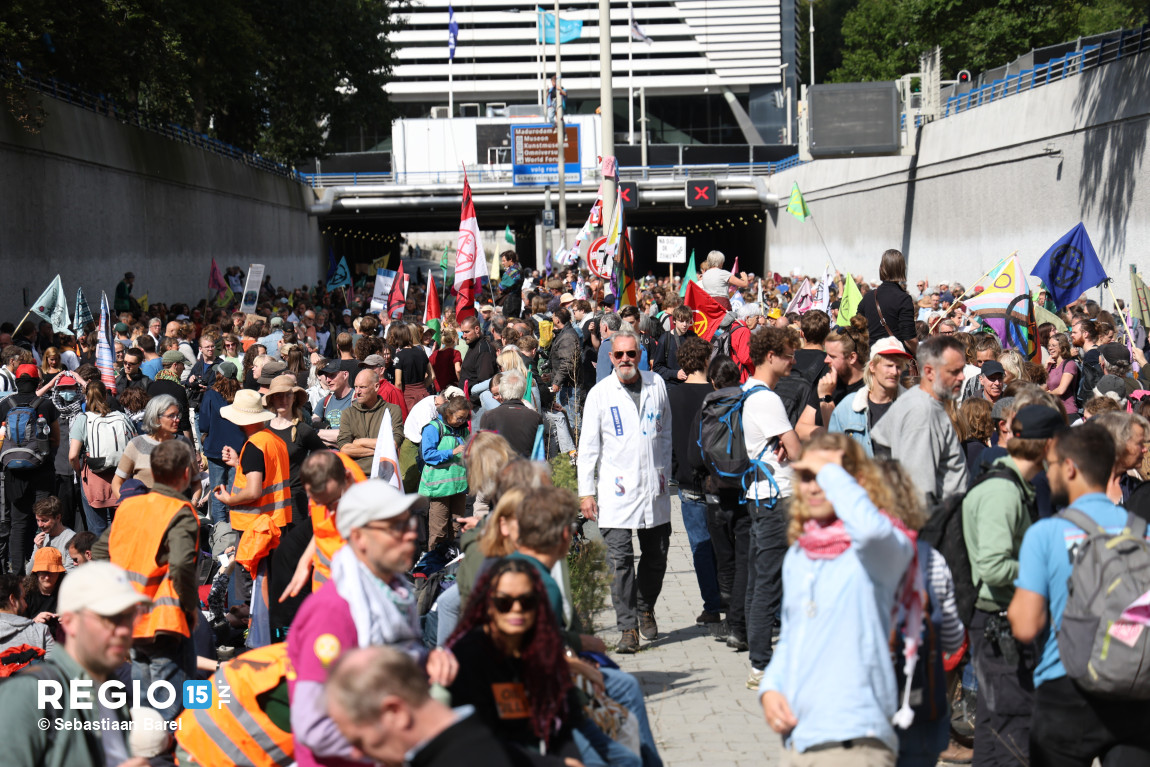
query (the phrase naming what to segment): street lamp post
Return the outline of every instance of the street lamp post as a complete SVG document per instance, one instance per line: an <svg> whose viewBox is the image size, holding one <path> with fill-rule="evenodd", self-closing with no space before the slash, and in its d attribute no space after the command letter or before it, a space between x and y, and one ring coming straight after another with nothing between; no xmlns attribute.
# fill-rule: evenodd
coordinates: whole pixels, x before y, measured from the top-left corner
<svg viewBox="0 0 1150 767"><path fill-rule="evenodd" d="M810 85L815 85L815 59L814 44L815 38L814 34L815 30L813 10L814 0L808 0L809 14L809 48L810 70Z"/></svg>
<svg viewBox="0 0 1150 767"><path fill-rule="evenodd" d="M603 158L614 157L614 130L612 74L611 11L610 0L598 0L599 14L600 80L600 109L602 125L602 142L601 153ZM613 178L603 177L602 182L603 195L602 218L605 228L611 219L615 202L615 183Z"/></svg>
<svg viewBox="0 0 1150 767"><path fill-rule="evenodd" d="M567 217L565 189L565 132L561 74L560 29L559 0L555 0L554 4L555 26L555 91L557 146L558 194L558 206L559 252L566 251L566 239Z"/></svg>

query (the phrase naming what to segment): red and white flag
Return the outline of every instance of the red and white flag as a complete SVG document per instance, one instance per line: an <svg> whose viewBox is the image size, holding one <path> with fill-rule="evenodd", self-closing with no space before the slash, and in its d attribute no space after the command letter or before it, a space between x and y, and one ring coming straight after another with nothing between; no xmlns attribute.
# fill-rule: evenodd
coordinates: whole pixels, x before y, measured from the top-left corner
<svg viewBox="0 0 1150 767"><path fill-rule="evenodd" d="M402 260L401 260L390 290L387 302L387 316L392 319L402 315L405 309L406 297L406 283Z"/></svg>
<svg viewBox="0 0 1150 767"><path fill-rule="evenodd" d="M456 296L456 321L461 322L467 317L476 315L474 303L479 278L488 276L487 262L483 249L471 190L465 171L464 173L461 218L457 242L454 285Z"/></svg>

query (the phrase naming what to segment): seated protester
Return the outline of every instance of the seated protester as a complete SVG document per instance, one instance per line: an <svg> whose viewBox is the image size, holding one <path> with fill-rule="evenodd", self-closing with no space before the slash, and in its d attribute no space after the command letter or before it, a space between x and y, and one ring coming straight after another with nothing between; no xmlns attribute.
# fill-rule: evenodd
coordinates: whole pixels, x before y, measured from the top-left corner
<svg viewBox="0 0 1150 767"><path fill-rule="evenodd" d="M73 569L92 561L93 559L92 550L97 540L96 534L89 531L84 531L76 534L69 542L67 553L73 564Z"/></svg>
<svg viewBox="0 0 1150 767"><path fill-rule="evenodd" d="M63 509L60 500L54 496L49 496L34 503L33 510L38 530L33 543L33 557L26 563L25 574L31 574L36 552L46 547L51 547L62 553L62 560L66 570L71 571L74 567L73 562L68 553L68 544L77 533L63 525L62 518Z"/></svg>
<svg viewBox="0 0 1150 767"><path fill-rule="evenodd" d="M47 625L43 622L36 622L20 614L26 609L23 578L16 574L0 574L0 652L25 645L42 650L46 653L55 643Z"/></svg>
<svg viewBox="0 0 1150 767"><path fill-rule="evenodd" d="M31 574L25 578L23 588L25 607L21 614L34 622L46 625L58 640L57 601L60 586L65 572L61 551L50 547L44 547L39 549L33 559Z"/></svg>
<svg viewBox="0 0 1150 767"><path fill-rule="evenodd" d="M1135 527L1132 516L1104 495L1117 457L1114 441L1106 429L1091 422L1059 433L1047 446L1046 465L1054 505L1068 505L1079 521L1058 517L1040 520L1027 530L1019 555L1018 574L1008 616L1015 639L1037 643L1040 656L1034 672L1035 700L1030 731L1030 758L1033 765L1090 765L1095 758L1103 759L1118 746L1129 746L1150 750L1150 701L1118 699L1085 692L1069 675L1060 650L1064 614L1070 597L1068 585L1073 572L1073 556L1087 536L1081 526L1103 528L1108 535L1116 535L1127 527L1145 532L1145 525Z"/></svg>
<svg viewBox="0 0 1150 767"><path fill-rule="evenodd" d="M459 662L460 670L450 688L453 706L474 705L477 717L499 738L525 749L579 759L579 752L572 735L573 723L583 717L564 658L563 644L541 577L534 566L523 559L510 558L497 561L476 584L457 629L448 643Z"/></svg>
<svg viewBox="0 0 1150 767"><path fill-rule="evenodd" d="M371 647L348 651L337 661L323 690L324 707L338 738L354 745L355 753L383 764L406 764L412 767L520 767L526 764L563 766L565 762L555 757L529 758L519 749L496 738L471 711L452 709L431 697L427 680L418 665L402 652L386 647ZM407 724L402 727L392 726L398 716Z"/></svg>

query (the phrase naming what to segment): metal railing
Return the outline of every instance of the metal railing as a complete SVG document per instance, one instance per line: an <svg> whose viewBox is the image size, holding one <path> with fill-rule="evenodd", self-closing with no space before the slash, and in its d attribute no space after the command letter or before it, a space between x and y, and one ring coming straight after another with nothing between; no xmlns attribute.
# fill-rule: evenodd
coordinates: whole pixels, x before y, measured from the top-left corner
<svg viewBox="0 0 1150 767"><path fill-rule="evenodd" d="M1104 38L1100 42L1087 45L1041 64L996 79L964 93L950 96L947 100L942 117L946 117L1080 74L1085 71L1150 49L1150 40L1144 27L1136 30L1120 30L1115 37Z"/></svg>
<svg viewBox="0 0 1150 767"><path fill-rule="evenodd" d="M107 96L87 92L53 78L43 78L29 72L18 62L3 61L0 71L0 79L14 80L24 87L63 102L116 120L124 124L133 126L232 160L256 169L302 182L301 175L294 169L277 162L175 124L154 117L136 108L126 108Z"/></svg>
<svg viewBox="0 0 1150 767"><path fill-rule="evenodd" d="M623 166L619 168L620 180L711 178L743 178L757 176L767 176L804 163L796 155L773 162L685 165ZM301 173L297 174L302 182L313 188L344 186L395 184L411 185L462 184L463 176L460 171L443 172L404 172ZM478 165L468 167L468 179L475 183L489 182L504 183L512 181L511 166L494 166ZM599 183L600 175L599 167L583 168L583 184Z"/></svg>

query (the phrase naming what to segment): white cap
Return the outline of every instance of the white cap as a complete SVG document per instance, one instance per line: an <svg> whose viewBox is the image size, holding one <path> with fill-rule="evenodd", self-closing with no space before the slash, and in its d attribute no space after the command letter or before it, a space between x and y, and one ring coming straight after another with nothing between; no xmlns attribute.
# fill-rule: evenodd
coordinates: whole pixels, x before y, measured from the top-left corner
<svg viewBox="0 0 1150 767"><path fill-rule="evenodd" d="M125 570L109 562L89 562L72 576L64 578L59 590L57 612L62 613L77 612L83 608L102 616L109 617L118 615L135 605L149 602L148 598L133 587Z"/></svg>
<svg viewBox="0 0 1150 767"><path fill-rule="evenodd" d="M871 346L870 359L872 360L876 357L881 355L886 356L900 356L908 359L912 357L906 350L902 343L893 337L887 337L878 341Z"/></svg>
<svg viewBox="0 0 1150 767"><path fill-rule="evenodd" d="M363 527L372 522L394 518L405 512L421 497L417 494L404 494L382 479L369 479L355 484L345 492L339 502L336 523L339 534L346 540L353 529Z"/></svg>

